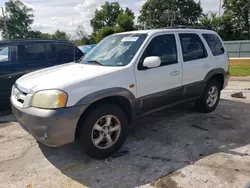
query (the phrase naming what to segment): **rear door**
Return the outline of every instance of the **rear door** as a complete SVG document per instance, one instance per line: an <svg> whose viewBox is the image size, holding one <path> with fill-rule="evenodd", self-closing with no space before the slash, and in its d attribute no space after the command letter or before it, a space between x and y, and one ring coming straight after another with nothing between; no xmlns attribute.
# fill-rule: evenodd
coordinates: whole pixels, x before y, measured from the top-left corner
<svg viewBox="0 0 250 188"><path fill-rule="evenodd" d="M5 108L6 105L9 105L9 100L11 92L12 85L15 83L16 79L20 77L21 76L20 69L17 57L17 46L15 45L3 45L5 46L0 46L0 108Z"/></svg>
<svg viewBox="0 0 250 188"><path fill-rule="evenodd" d="M21 45L18 47L20 64L20 71L24 74L40 69L48 67L47 56L45 46L45 44L39 43L33 43L31 44L27 44Z"/></svg>
<svg viewBox="0 0 250 188"><path fill-rule="evenodd" d="M203 41L199 35L195 33L180 33L179 36L180 41L181 45L182 53L183 74L183 78L182 85L185 86L186 96L187 98L192 97L198 96L201 92L203 87L203 83L202 83L205 77L213 68L214 67L213 60L209 54L208 56L208 52L203 42Z"/></svg>

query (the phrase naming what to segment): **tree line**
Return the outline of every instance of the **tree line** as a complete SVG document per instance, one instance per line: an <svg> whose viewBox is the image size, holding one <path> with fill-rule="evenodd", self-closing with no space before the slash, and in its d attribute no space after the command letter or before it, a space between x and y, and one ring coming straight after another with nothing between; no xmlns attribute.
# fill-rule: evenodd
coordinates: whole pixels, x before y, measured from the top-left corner
<svg viewBox="0 0 250 188"><path fill-rule="evenodd" d="M250 0L224 0L222 4L223 12L219 17L218 13L210 12L204 13L200 1L196 2L192 0L147 0L141 9L140 14L135 22L135 15L133 11L127 7L123 8L120 6L119 2L105 2L100 9L96 9L94 17L89 21L93 31L90 35L85 32L85 28L80 24L77 28L76 33L78 40L76 42L79 44L90 44L99 42L100 40L109 35L120 32L144 29L149 29L158 28L181 25L190 26L199 26L211 29L217 31L223 40L250 40ZM40 31L30 29L34 19L33 11L18 0L10 0L5 3L7 18L7 22L8 32L10 39L23 38L31 38L70 39L70 36L65 32L58 30L53 34L43 33ZM0 30L3 34L3 38L7 38L6 34L3 17L0 17Z"/></svg>

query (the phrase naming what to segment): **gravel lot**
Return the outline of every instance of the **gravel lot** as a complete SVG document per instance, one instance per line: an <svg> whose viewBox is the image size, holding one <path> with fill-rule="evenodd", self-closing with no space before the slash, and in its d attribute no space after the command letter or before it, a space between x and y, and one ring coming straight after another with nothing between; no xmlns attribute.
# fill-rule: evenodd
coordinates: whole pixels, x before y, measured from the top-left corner
<svg viewBox="0 0 250 188"><path fill-rule="evenodd" d="M59 148L51 148L40 145L14 122L13 116L0 117L0 188L6 188L15 187L19 188L56 187L103 187L107 188L128 187L166 187L170 188L185 187L204 188L209 187L242 188L247 186L250 182L250 88L250 82L231 81L229 85L222 95L222 99L216 111L210 114L202 114L195 112L192 104L162 111L133 123L130 135L125 145L118 154L105 160L96 161L86 156L77 145L70 145ZM234 99L229 95L236 91L243 91L247 99Z"/></svg>

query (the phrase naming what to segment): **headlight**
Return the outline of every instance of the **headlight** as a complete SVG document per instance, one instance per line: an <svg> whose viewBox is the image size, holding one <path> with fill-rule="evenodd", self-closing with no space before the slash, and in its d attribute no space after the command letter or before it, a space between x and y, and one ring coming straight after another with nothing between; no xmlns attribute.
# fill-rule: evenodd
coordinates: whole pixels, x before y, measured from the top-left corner
<svg viewBox="0 0 250 188"><path fill-rule="evenodd" d="M67 93L64 92L59 90L45 90L43 91L39 91L35 93L33 98L32 101L32 106L34 107L43 108L52 109L65 107L67 102L67 97L68 99Z"/></svg>

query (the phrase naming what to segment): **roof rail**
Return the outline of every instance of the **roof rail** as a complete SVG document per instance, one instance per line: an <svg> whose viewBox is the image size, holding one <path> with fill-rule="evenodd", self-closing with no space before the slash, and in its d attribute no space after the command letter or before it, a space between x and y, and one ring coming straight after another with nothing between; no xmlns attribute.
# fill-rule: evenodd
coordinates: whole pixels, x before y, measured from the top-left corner
<svg viewBox="0 0 250 188"><path fill-rule="evenodd" d="M159 28L160 29L204 29L211 30L213 29L209 27L199 26L188 26L182 25L178 25L176 26L169 27Z"/></svg>
<svg viewBox="0 0 250 188"><path fill-rule="evenodd" d="M54 39L47 39L43 38L45 39L41 38L34 38L30 39L27 38L23 39L17 39L3 40L0 42L7 42L18 41L16 42L21 41L64 41L62 42L66 41L70 41L68 40Z"/></svg>

